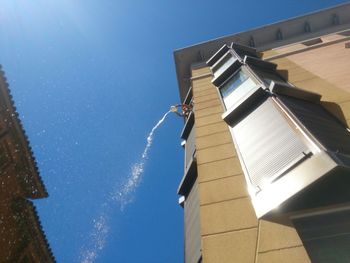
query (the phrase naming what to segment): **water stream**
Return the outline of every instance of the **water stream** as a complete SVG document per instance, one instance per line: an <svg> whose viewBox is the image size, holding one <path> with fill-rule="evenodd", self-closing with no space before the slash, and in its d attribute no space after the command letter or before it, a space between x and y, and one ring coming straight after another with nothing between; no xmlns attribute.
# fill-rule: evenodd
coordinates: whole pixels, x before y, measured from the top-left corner
<svg viewBox="0 0 350 263"><path fill-rule="evenodd" d="M148 158L149 151L152 145L155 132L171 112L171 110L162 115L163 116L151 130L147 138L147 142L143 152L139 161L135 163L131 166L130 172L125 181L121 185L117 185L110 194L108 200L102 204L100 215L93 220L93 228L90 234L89 242L88 246L83 247L81 251L80 258L80 263L93 263L98 256L99 251L104 249L110 228L110 216L114 205L119 206L120 211L124 211L125 207L134 200L134 194L141 181L145 165Z"/></svg>
<svg viewBox="0 0 350 263"><path fill-rule="evenodd" d="M123 210L128 203L132 202L133 198L133 193L136 189L141 181L141 177L144 171L144 167L146 162L148 158L148 154L153 142L154 133L158 127L162 124L168 115L172 111L169 111L163 115L163 116L158 122L152 129L147 138L147 143L142 154L141 159L137 163L133 164L131 168L131 172L123 186L118 190L112 198L117 201L120 206L120 209Z"/></svg>

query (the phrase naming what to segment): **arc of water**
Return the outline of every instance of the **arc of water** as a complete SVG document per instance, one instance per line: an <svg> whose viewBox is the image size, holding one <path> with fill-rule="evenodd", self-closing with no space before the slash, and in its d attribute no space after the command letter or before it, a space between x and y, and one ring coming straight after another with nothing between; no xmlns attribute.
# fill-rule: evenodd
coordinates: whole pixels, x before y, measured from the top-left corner
<svg viewBox="0 0 350 263"><path fill-rule="evenodd" d="M99 251L103 250L104 248L110 227L109 228L110 208L116 200L120 207L121 211L123 211L126 205L130 203L133 199L132 195L140 183L141 179L141 176L144 171L144 167L147 159L148 159L148 154L153 142L154 133L163 122L171 111L170 109L158 122L152 129L147 138L147 143L139 161L131 166L131 171L125 183L121 187L117 187L116 190L111 193L109 200L105 203L103 207L104 209L98 218L94 220L94 227L91 234L90 234L92 241L91 245L87 249L83 249L81 256L81 263L93 263L98 256Z"/></svg>
<svg viewBox="0 0 350 263"><path fill-rule="evenodd" d="M163 116L158 122L152 129L147 138L147 143L142 154L141 159L137 163L133 164L131 168L131 172L125 184L121 188L118 192L117 196L115 196L116 201L118 201L120 205L121 210L123 210L127 204L132 201L132 195L131 195L140 183L142 174L144 170L145 163L148 158L148 154L153 142L154 133L158 127L162 124L168 115L172 111L169 111L163 115Z"/></svg>

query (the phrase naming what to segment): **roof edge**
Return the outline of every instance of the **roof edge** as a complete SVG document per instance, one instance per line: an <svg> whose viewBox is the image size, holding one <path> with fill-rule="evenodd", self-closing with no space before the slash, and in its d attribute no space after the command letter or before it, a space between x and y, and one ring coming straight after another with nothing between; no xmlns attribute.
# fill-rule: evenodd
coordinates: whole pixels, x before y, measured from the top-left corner
<svg viewBox="0 0 350 263"><path fill-rule="evenodd" d="M176 73L179 87L180 98L182 101L190 84L190 65L195 62L203 61L209 58L215 50L219 49L223 44L227 44L231 42L236 42L245 45L249 45L254 47L259 51L261 51L289 44L295 42L302 41L325 34L339 31L350 28L350 3L349 2L314 11L298 16L272 23L245 31L212 39L182 48L174 50L173 54L175 62ZM279 29L284 36L283 39L278 39L276 34ZM332 21L333 16L336 16L336 21ZM305 29L307 23L310 31ZM338 24L333 23L338 21Z"/></svg>

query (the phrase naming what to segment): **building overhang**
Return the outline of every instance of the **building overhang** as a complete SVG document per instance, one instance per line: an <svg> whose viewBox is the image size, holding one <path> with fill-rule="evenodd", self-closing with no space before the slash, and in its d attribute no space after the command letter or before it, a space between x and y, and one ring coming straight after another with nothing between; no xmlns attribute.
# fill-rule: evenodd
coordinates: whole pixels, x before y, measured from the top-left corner
<svg viewBox="0 0 350 263"><path fill-rule="evenodd" d="M229 44L233 42L254 47L259 51L264 51L294 43L301 42L309 39L316 38L323 35L346 30L350 28L350 3L346 3L340 5L279 22L250 30L222 37L180 49L174 51L174 58L181 102L184 100L191 84L191 67L209 59L217 50L225 44Z"/></svg>

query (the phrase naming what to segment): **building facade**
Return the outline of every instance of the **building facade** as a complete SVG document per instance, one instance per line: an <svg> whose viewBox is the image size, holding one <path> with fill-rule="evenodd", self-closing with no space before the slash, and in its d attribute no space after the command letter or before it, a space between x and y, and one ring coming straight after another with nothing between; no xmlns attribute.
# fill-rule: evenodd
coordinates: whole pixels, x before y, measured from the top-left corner
<svg viewBox="0 0 350 263"><path fill-rule="evenodd" d="M38 262L55 262L54 258L42 228L34 205L30 199L46 198L48 194L41 179L28 141L19 119L10 94L4 73L0 67L0 262L21 262L25 263Z"/></svg>
<svg viewBox="0 0 350 263"><path fill-rule="evenodd" d="M185 159L184 175L179 186L180 203L184 209L185 233L185 263L216 263L237 262L242 263L321 262L350 262L350 132L348 128L350 121L350 4L344 4L335 7L237 34L217 39L175 51L174 55L181 103L194 106L192 112L185 116L185 123L181 136L184 141Z"/></svg>

